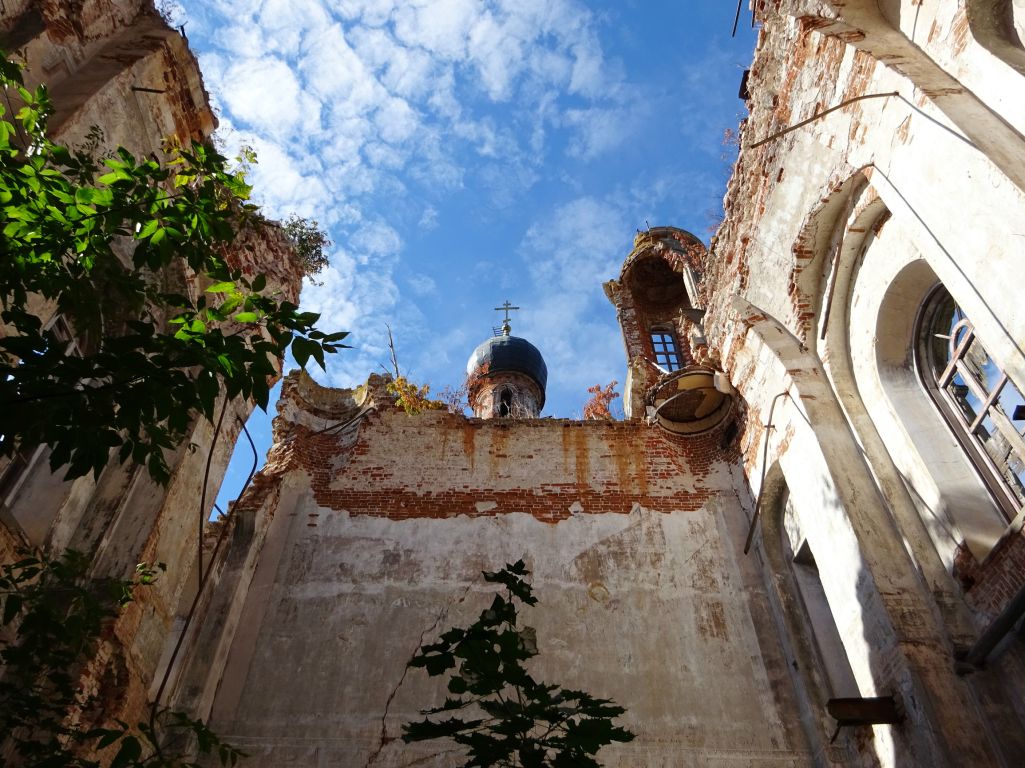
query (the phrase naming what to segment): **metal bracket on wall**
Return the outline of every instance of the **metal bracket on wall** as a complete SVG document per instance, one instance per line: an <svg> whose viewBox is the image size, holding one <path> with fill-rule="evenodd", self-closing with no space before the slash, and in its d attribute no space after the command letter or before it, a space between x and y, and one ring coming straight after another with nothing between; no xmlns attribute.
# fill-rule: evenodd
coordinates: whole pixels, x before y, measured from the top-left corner
<svg viewBox="0 0 1025 768"><path fill-rule="evenodd" d="M880 724L896 725L902 723L905 717L893 695L876 697L831 698L827 702L827 711L837 722L836 728L829 742L833 743L837 737L841 728Z"/></svg>

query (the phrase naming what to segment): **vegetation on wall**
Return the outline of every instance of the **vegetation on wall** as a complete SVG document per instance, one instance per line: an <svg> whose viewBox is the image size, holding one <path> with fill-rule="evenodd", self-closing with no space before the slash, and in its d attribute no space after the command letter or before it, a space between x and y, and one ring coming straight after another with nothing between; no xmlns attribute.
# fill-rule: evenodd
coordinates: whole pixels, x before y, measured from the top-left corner
<svg viewBox="0 0 1025 768"><path fill-rule="evenodd" d="M132 600L135 591L152 583L159 569L140 564L131 580L88 578L89 560L84 556L71 550L55 561L31 555L0 568L0 660L4 669L0 681L0 764L44 768L199 768L198 764L160 748L161 737L173 732L190 736L199 754L216 756L222 765L233 766L244 753L224 743L202 723L182 713L164 710L152 721L131 725L121 721L99 724L104 718L98 697L87 695L80 684L84 667L93 656L121 609Z"/></svg>
<svg viewBox="0 0 1025 768"><path fill-rule="evenodd" d="M400 406L407 414L414 415L427 410L443 410L447 408L446 403L436 399L430 399L430 385L418 385L403 376L396 376L386 386L387 392L395 397L396 404Z"/></svg>
<svg viewBox="0 0 1025 768"><path fill-rule="evenodd" d="M304 218L292 213L281 227L291 243L297 259L302 267L305 274L311 276L319 273L330 263L326 251L333 243L320 228L319 223L315 220Z"/></svg>
<svg viewBox="0 0 1025 768"><path fill-rule="evenodd" d="M425 669L430 676L450 675L447 686L450 695L443 705L424 710L425 720L406 724L403 737L406 743L448 738L465 748L467 757L464 767L543 768L597 768L596 754L605 745L633 740L634 734L612 722L626 710L607 699L535 680L525 665L539 653L536 632L532 627L518 625L517 602L532 606L538 602L526 577L530 574L522 560L493 573L483 572L485 580L505 588L469 627L448 629L436 642L421 647L408 666Z"/></svg>
<svg viewBox="0 0 1025 768"><path fill-rule="evenodd" d="M583 418L589 420L615 420L609 408L611 403L621 395L613 390L618 382L614 380L604 387L596 384L586 390L593 396L585 404L583 410Z"/></svg>
<svg viewBox="0 0 1025 768"><path fill-rule="evenodd" d="M136 157L123 147L101 155L102 134L94 129L81 146L69 148L50 140L46 130L51 108L45 87L27 91L18 65L0 56L0 84L20 107L12 116L0 105L0 458L48 445L51 469L71 478L100 473L113 457L140 464L158 482L170 477L165 452L183 444L198 413L212 420L220 396L248 398L266 408L271 383L287 348L303 367L312 358L323 368L326 354L340 350L345 333L324 333L315 326L318 319L272 291L264 275L248 275L230 263L238 234L269 226L250 202L244 169L255 159L246 152L237 168L206 144L167 145L165 161ZM0 570L0 764L32 766L182 767L195 765L160 748L174 730L190 737L192 751L216 755L223 765L233 765L242 753L223 743L202 723L177 712L161 711L150 722L133 725L109 718L122 704L115 698L103 703L83 692L82 686L122 607L155 577L155 570L142 566L131 581L92 578L88 558L70 551L52 560L32 552ZM328 242L315 223L293 217L282 227L299 258L299 270L309 275L324 267Z"/></svg>
<svg viewBox="0 0 1025 768"><path fill-rule="evenodd" d="M303 367L311 357L323 367L325 354L338 350L346 333L324 333L316 328L318 317L270 292L264 275L249 276L229 265L230 246L242 228L262 226L242 172L228 169L226 159L204 144L168 147L168 162L136 157L122 147L98 162L90 152L61 146L47 138L46 125L51 108L44 86L32 93L23 87L18 65L5 59L0 68L0 84L24 103L13 119L0 111L0 203L3 225L0 255L0 407L5 415L0 438L0 456L11 456L21 447L48 444L52 470L63 468L67 478L100 473L112 454L145 465L154 478L165 482L169 471L163 453L184 441L195 412L212 419L219 394L246 397L265 408L278 361L289 347ZM305 249L305 268L314 271L322 265L325 240L310 223L290 222L284 232ZM44 326L42 318L52 316L61 322Z"/></svg>

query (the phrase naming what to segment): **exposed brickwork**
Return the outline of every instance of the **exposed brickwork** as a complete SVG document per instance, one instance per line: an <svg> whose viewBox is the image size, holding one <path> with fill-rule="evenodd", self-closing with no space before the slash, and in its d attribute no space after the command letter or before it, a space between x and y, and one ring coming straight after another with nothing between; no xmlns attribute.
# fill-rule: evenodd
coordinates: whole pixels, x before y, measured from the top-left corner
<svg viewBox="0 0 1025 768"><path fill-rule="evenodd" d="M972 569L971 573L974 583L968 591L968 602L989 620L996 617L1025 585L1025 532L1019 530L1002 539L983 562Z"/></svg>
<svg viewBox="0 0 1025 768"><path fill-rule="evenodd" d="M490 516L521 511L546 522L557 522L577 513L629 513L635 504L658 511L697 510L705 504L717 483L706 485L716 464L728 457L718 431L697 437L677 437L639 421L611 422L540 419L481 420L443 412L428 412L412 417L388 405L366 416L362 423L338 434L328 431L318 433L302 425L276 423L279 439L266 466L241 504L248 509L256 508L285 472L302 469L310 477L317 504L328 509L393 519ZM288 377L282 399L288 399L297 383L295 377Z"/></svg>

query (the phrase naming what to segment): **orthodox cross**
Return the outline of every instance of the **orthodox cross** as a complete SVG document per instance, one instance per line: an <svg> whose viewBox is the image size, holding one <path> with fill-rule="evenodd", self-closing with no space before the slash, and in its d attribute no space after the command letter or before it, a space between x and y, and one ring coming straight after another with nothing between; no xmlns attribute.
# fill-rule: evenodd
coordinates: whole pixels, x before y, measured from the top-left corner
<svg viewBox="0 0 1025 768"><path fill-rule="evenodd" d="M513 306L507 299L502 306L494 308L495 311L503 311L504 315L502 329L503 335L509 335L511 331L509 311L514 310L519 310L521 307Z"/></svg>

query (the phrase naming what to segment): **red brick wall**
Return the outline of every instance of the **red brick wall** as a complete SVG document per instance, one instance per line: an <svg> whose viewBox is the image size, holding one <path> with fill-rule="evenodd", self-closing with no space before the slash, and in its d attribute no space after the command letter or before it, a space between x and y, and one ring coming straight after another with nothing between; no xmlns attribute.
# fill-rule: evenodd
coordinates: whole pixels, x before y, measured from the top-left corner
<svg viewBox="0 0 1025 768"><path fill-rule="evenodd" d="M1025 534L1020 530L1001 540L988 556L971 574L975 581L968 592L968 601L975 609L988 616L990 620L996 617L1013 597L1025 584Z"/></svg>
<svg viewBox="0 0 1025 768"><path fill-rule="evenodd" d="M713 463L729 458L719 446L719 432L683 439L637 421L609 422L542 419L478 420L442 412L426 412L414 417L386 406L343 434L317 433L296 425L271 453L271 460L243 504L255 508L275 483L274 476L296 468L309 474L318 505L352 514L392 518L479 516L522 511L550 523L570 517L572 508L588 513L629 513L634 504L661 511L700 509L710 495L732 481L713 477Z"/></svg>

